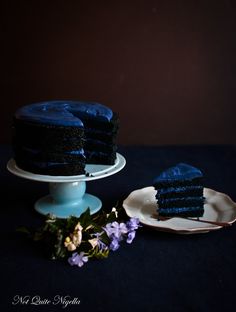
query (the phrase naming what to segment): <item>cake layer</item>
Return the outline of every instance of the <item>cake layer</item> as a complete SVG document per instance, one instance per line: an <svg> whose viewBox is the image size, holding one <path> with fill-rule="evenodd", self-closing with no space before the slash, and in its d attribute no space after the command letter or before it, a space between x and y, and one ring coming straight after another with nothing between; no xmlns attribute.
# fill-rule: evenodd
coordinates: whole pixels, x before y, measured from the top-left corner
<svg viewBox="0 0 236 312"><path fill-rule="evenodd" d="M97 129L85 128L85 137L87 137L91 139L95 139L95 141L98 137L99 139L111 144L114 144L116 140L117 136L117 133L118 129L115 131L106 131Z"/></svg>
<svg viewBox="0 0 236 312"><path fill-rule="evenodd" d="M85 117L82 119L84 127L85 128L92 129L96 129L108 132L112 132L113 133L117 131L119 127L119 120L117 114L113 113L112 119L104 121L95 119L90 117ZM82 118L82 116L78 115L78 118Z"/></svg>
<svg viewBox="0 0 236 312"><path fill-rule="evenodd" d="M52 125L36 124L26 121L27 122L14 119L13 145L24 146L33 148L37 148L45 150L55 150L60 149L60 146L67 149L74 149L82 147L84 144L84 128L68 127L58 126Z"/></svg>
<svg viewBox="0 0 236 312"><path fill-rule="evenodd" d="M161 198L177 198L181 196L183 197L190 196L194 197L199 196L203 196L203 186L199 185L197 186L190 186L172 187L162 188L158 189L157 195L156 195L158 199Z"/></svg>
<svg viewBox="0 0 236 312"><path fill-rule="evenodd" d="M31 150L26 148L18 148L15 152L16 157L17 161L19 158L32 160L35 161L61 162L65 162L69 161L70 162L77 162L81 161L85 162L85 154L83 149L80 150L75 153L65 152L67 153L47 152L40 151L36 152L35 150Z"/></svg>
<svg viewBox="0 0 236 312"><path fill-rule="evenodd" d="M177 216L184 217L202 217L204 212L204 209L202 205L200 206L196 206L192 207L190 206L186 207L172 208L174 207L159 208L158 210L159 216L168 217L179 217Z"/></svg>
<svg viewBox="0 0 236 312"><path fill-rule="evenodd" d="M85 169L84 171L85 164L82 162L76 162L72 163L64 162L52 162L34 161L30 159L23 159L19 158L17 164L19 167L26 171L32 172L36 174L46 175L59 176L67 176L85 174Z"/></svg>
<svg viewBox="0 0 236 312"><path fill-rule="evenodd" d="M201 183L202 179L200 178L196 178L192 180L184 180L180 181L174 180L173 181L169 180L165 182L157 182L153 184L155 188L160 189L160 188L173 187L177 187L182 186L180 187L191 186L199 186Z"/></svg>
<svg viewBox="0 0 236 312"><path fill-rule="evenodd" d="M115 152L117 150L117 146L113 144L108 144L105 142L98 140L96 140L86 139L84 144L84 148L90 150L98 150L102 152Z"/></svg>
<svg viewBox="0 0 236 312"><path fill-rule="evenodd" d="M163 208L170 207L176 208L177 207L179 208L189 206L191 207L198 206L202 205L203 203L204 198L200 196L198 197L193 197L183 196L185 197L173 198L167 198L169 199L159 198L158 201L158 205Z"/></svg>
<svg viewBox="0 0 236 312"><path fill-rule="evenodd" d="M97 164L112 165L115 163L116 157L116 152L108 153L104 152L100 152L92 150L85 150L86 159L86 163L91 164Z"/></svg>

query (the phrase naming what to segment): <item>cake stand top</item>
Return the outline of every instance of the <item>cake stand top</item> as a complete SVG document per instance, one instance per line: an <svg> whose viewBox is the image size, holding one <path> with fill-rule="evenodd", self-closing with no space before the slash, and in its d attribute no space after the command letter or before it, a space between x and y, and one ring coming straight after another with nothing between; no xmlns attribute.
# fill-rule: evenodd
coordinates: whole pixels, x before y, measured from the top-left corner
<svg viewBox="0 0 236 312"><path fill-rule="evenodd" d="M64 176L55 176L35 174L27 171L23 170L17 166L14 159L10 159L7 164L7 169L12 173L17 176L28 179L37 181L46 182L68 182L89 181L104 178L114 174L122 170L126 163L125 158L121 154L117 153L116 158L114 165L87 164L85 167L85 171L87 172L87 175L83 174L84 175Z"/></svg>

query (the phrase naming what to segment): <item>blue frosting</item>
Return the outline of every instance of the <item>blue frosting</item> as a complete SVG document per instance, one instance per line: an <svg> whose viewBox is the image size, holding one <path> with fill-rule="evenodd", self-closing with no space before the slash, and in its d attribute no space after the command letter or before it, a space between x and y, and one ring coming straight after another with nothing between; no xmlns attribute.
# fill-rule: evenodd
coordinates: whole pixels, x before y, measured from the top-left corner
<svg viewBox="0 0 236 312"><path fill-rule="evenodd" d="M109 152L101 151L94 151L86 150L85 152L86 156L90 158L95 156L95 157L99 156L97 157L105 157L109 156L110 153Z"/></svg>
<svg viewBox="0 0 236 312"><path fill-rule="evenodd" d="M190 192L194 193L194 191L198 191L203 190L203 186L199 186L201 185L197 186L183 186L173 187L159 188L158 191L157 195L163 195L171 193L178 193L180 194L186 192Z"/></svg>
<svg viewBox="0 0 236 312"><path fill-rule="evenodd" d="M154 180L154 184L162 182L171 181L178 181L191 180L196 178L200 178L203 176L201 171L198 169L194 167L184 163L180 163L175 166L170 168L165 171L164 171Z"/></svg>
<svg viewBox="0 0 236 312"><path fill-rule="evenodd" d="M204 197L202 196L195 197L191 196L185 196L187 197L165 198L159 198L158 200L158 204L161 205L174 205L178 202L182 202L186 204L189 202L192 203L198 203L200 204L204 202Z"/></svg>
<svg viewBox="0 0 236 312"><path fill-rule="evenodd" d="M33 155L36 155L40 153L42 151L40 150L31 148L24 146L22 146L22 150L27 152ZM65 152L65 154L76 155L82 155L84 158L85 153L83 148L81 148L77 150L73 150Z"/></svg>
<svg viewBox="0 0 236 312"><path fill-rule="evenodd" d="M83 127L83 123L81 119L85 118L90 119L96 118L96 119L104 122L108 122L113 118L113 113L111 109L101 104L97 103L90 102L72 101L67 101L60 100L56 101L50 101L37 103L21 107L21 108L16 111L15 116L18 119L31 121L32 122L48 124L54 125L69 126Z"/></svg>
<svg viewBox="0 0 236 312"><path fill-rule="evenodd" d="M41 169L54 167L57 166L55 167L66 165L70 164L67 162L46 162L40 161L42 162L38 161L36 162L32 161L28 161L36 167L41 168Z"/></svg>
<svg viewBox="0 0 236 312"><path fill-rule="evenodd" d="M168 216L167 215L175 214L175 215L187 213L192 213L203 212L203 206L196 206L192 207L176 207L160 208L159 210L159 214L160 214Z"/></svg>
<svg viewBox="0 0 236 312"><path fill-rule="evenodd" d="M65 151L66 154L75 155L80 155L84 156L85 154L84 153L84 149L82 148L78 150L74 150L66 152Z"/></svg>

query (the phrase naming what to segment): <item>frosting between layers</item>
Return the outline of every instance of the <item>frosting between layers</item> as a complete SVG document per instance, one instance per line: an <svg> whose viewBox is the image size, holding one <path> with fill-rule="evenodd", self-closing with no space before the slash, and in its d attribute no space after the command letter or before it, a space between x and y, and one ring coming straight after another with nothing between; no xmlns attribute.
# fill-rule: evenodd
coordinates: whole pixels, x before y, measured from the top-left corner
<svg viewBox="0 0 236 312"><path fill-rule="evenodd" d="M42 152L41 150L33 148L29 148L29 147L22 146L22 148L21 149L26 152L32 155L33 156L38 154ZM68 151L66 151L62 154L80 155L84 157L85 153L83 148L80 148L80 149Z"/></svg>
<svg viewBox="0 0 236 312"><path fill-rule="evenodd" d="M203 214L204 210L202 205L198 206L188 207L173 207L159 208L159 214L165 216L175 215L188 214L195 213L199 215L197 216L201 216Z"/></svg>
<svg viewBox="0 0 236 312"><path fill-rule="evenodd" d="M61 101L50 101L37 103L21 107L21 108L16 111L15 116L16 119L24 120L32 122L41 123L52 125L65 126L70 126L83 127L83 121L79 118L95 119L104 122L110 122L113 116L113 113L111 109L101 104L92 102L70 101Z"/></svg>
<svg viewBox="0 0 236 312"><path fill-rule="evenodd" d="M199 185L197 186L180 186L174 187L158 188L157 194L156 196L161 198L162 196L166 196L170 195L175 194L175 196L183 196L182 194L188 193L189 194L193 194L203 192L203 186Z"/></svg>
<svg viewBox="0 0 236 312"><path fill-rule="evenodd" d="M167 198L168 199L162 198L158 199L158 205L162 208L172 207L175 208L186 206L192 206L192 207L201 205L204 201L204 198L201 196L194 197L192 196L187 196L189 197L185 197Z"/></svg>

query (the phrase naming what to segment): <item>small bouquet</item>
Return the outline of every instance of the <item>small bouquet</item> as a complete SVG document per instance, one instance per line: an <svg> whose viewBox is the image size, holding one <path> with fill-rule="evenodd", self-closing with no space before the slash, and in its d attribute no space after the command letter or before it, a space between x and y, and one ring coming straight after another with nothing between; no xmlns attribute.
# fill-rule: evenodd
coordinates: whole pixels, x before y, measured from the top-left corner
<svg viewBox="0 0 236 312"><path fill-rule="evenodd" d="M72 216L66 219L59 219L54 216L50 215L47 216L45 223L38 231L33 234L33 239L36 241L44 241L49 249L52 259L67 258L70 265L81 267L90 259L95 258L100 259L108 257L110 251L114 251L118 249L122 241L126 241L129 245L132 242L136 234L136 230L140 227L138 218L131 218L124 222L119 221L118 214L118 210L113 207L110 213L100 212L95 215L91 215L88 208L79 218Z"/></svg>

